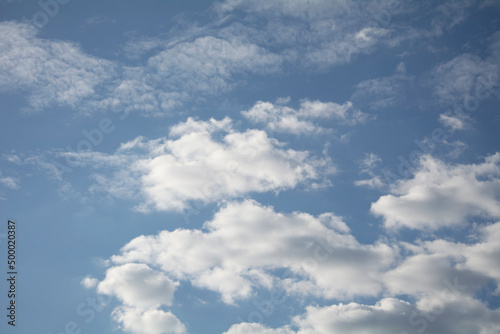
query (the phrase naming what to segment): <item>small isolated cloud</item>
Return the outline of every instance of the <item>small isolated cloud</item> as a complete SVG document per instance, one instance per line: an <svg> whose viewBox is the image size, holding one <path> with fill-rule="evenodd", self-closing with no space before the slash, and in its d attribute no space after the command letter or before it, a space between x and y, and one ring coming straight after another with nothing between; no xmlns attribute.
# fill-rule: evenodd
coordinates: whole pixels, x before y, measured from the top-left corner
<svg viewBox="0 0 500 334"><path fill-rule="evenodd" d="M353 125L367 121L370 117L368 114L364 113L353 107L352 102L347 102L341 105L333 102L326 102L305 100L300 103L300 108L296 110L286 106L269 102L258 101L253 107L248 110L241 112L244 117L255 123L265 124L267 128L272 131L296 134L314 134L326 132L329 130L318 125L317 121L331 119L336 121L341 125ZM277 101L287 103L288 99Z"/></svg>
<svg viewBox="0 0 500 334"><path fill-rule="evenodd" d="M371 188L381 188L385 186L385 182L381 178L381 177L375 174L375 171L378 167L382 160L380 157L373 153L366 153L364 159L359 163L360 169L360 173L367 175L371 178L367 179L353 181L356 186L365 186Z"/></svg>
<svg viewBox="0 0 500 334"><path fill-rule="evenodd" d="M6 187L13 190L16 190L20 188L20 183L18 179L13 177L0 177L0 184L1 184ZM1 172L0 174L1 176Z"/></svg>
<svg viewBox="0 0 500 334"><path fill-rule="evenodd" d="M439 120L441 124L448 128L452 131L462 130L468 127L468 123L467 121L471 119L470 118L466 116L464 115L466 114L458 114L454 115L450 114L440 114Z"/></svg>
<svg viewBox="0 0 500 334"><path fill-rule="evenodd" d="M398 181L391 190L392 194L380 197L376 202L372 203L371 212L378 216L383 216L385 228L396 228L405 227L422 230L428 229L433 230L463 224L468 217L478 216L492 218L500 218L500 152L486 158L482 164L458 165L448 165L443 162L429 156L424 156L421 160L421 167L415 173L412 179Z"/></svg>
<svg viewBox="0 0 500 334"><path fill-rule="evenodd" d="M88 276L83 279L82 279L81 283L86 289L90 289L96 287L98 283L98 280L95 278Z"/></svg>
<svg viewBox="0 0 500 334"><path fill-rule="evenodd" d="M194 201L209 203L221 200L239 197L251 192L281 191L294 188L301 184L316 183L334 171L331 162L325 158L315 158L305 151L297 151L285 148L283 144L269 137L264 131L252 129L241 132L234 130L230 119L201 121L190 118L186 122L175 125L171 129L169 138L150 140L140 137L123 144L115 154L107 155L90 153L74 154L92 164L109 162L108 166L114 168L115 172L110 175L94 174L95 184L91 187L91 191L105 191L117 197L138 199L142 203L135 208L142 211L158 210L163 211L175 210L182 211Z"/></svg>

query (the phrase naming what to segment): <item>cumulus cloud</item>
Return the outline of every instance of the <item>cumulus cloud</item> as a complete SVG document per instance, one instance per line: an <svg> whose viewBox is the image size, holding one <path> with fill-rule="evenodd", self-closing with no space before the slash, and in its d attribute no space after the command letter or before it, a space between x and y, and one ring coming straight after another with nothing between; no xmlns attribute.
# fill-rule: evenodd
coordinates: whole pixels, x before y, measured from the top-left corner
<svg viewBox="0 0 500 334"><path fill-rule="evenodd" d="M300 108L296 110L287 106L268 102L258 101L254 106L247 110L241 112L244 117L255 123L265 124L268 129L272 131L296 134L314 134L329 131L319 125L313 120L330 119L334 120L343 125L353 125L364 122L370 118L369 114L364 113L353 107L352 102L347 102L341 105L333 102L326 102L305 100L300 103Z"/></svg>
<svg viewBox="0 0 500 334"><path fill-rule="evenodd" d="M405 227L422 230L431 230L463 224L468 217L476 216L494 218L500 217L500 204L499 200L500 188L500 152L487 157L482 164L459 165L448 165L441 161L429 156L424 156L421 160L421 166L415 173L412 179L398 181L391 190L392 194L380 197L376 202L372 203L371 212L378 216L383 217L385 228L396 228Z"/></svg>
<svg viewBox="0 0 500 334"><path fill-rule="evenodd" d="M166 317L171 325L162 328L177 328L181 333L184 327L172 314L157 309L162 305L169 305L177 283L171 282L185 280L197 287L218 292L225 303L232 304L241 299L247 299L253 296L257 288L285 290L289 296L315 296L330 300L349 300L356 296L370 296L382 299L373 304L351 303L339 303L328 306L307 306L304 314L295 316L289 325L278 328L270 328L261 324L240 323L232 325L224 334L250 333L259 334L375 333L426 331L430 333L495 333L499 329L500 311L492 309L476 298L476 293L493 282L497 292L500 280L500 222L474 229L475 242L469 244L438 239L413 243L401 242L396 247L380 243L365 245L358 243L341 218L330 213L314 216L301 212L288 214L276 212L273 208L248 201L226 203L202 229L163 231L156 235L142 236L135 238L122 248L120 253L111 257L111 266L103 281L99 282L98 292L116 295L125 304L114 310L114 318L122 327L140 333L140 326L132 327L147 320L151 326L161 320L150 320ZM289 271L286 276L277 275L277 268ZM491 169L484 165L477 165L481 169Z"/></svg>
<svg viewBox="0 0 500 334"><path fill-rule="evenodd" d="M156 308L162 305L171 305L174 293L179 284L173 281L163 273L152 269L145 264L139 263L127 263L120 266L113 267L107 270L105 279L100 282L97 287L97 291L102 294L111 295L115 296L127 306L133 306L141 308Z"/></svg>
<svg viewBox="0 0 500 334"><path fill-rule="evenodd" d="M376 295L382 289L381 272L392 260L395 251L384 244L364 245L359 243L349 234L349 230L340 218L330 213L325 213L316 217L300 212L285 214L275 212L272 207L262 206L253 201L248 200L240 203L231 202L222 207L212 220L204 224L204 230L192 230L178 229L172 232L164 231L155 236L141 236L133 240L123 247L120 254L110 258L115 265L138 262L159 268L175 279L184 280L189 279L193 285L221 293L222 301L230 304L239 299L251 297L254 287L274 288L283 288L294 295L313 295L331 298L346 298L357 294ZM291 275L282 279L272 272L272 269L288 269Z"/></svg>
<svg viewBox="0 0 500 334"><path fill-rule="evenodd" d="M185 122L175 125L171 129L169 138L150 140L140 137L124 144L112 155L70 153L81 158L85 157L87 163L98 161L108 161L115 170L113 175L94 174L96 183L90 190L110 192L113 196L138 198L143 202L136 208L143 211L156 210L183 210L194 201L208 203L230 198L239 197L251 192L279 191L294 188L300 184L318 182L333 171L331 164L326 158L313 158L308 152L286 149L283 144L267 136L264 131L251 129L241 132L234 130L230 119L201 121L190 118Z"/></svg>
<svg viewBox="0 0 500 334"><path fill-rule="evenodd" d="M144 310L128 307L117 307L112 313L112 319L117 322L122 330L136 334L180 334L187 333L187 330L184 324L174 315L170 312L155 309L149 310Z"/></svg>
<svg viewBox="0 0 500 334"><path fill-rule="evenodd" d="M469 244L461 242L456 242L439 239L424 242L414 245L405 245L412 254L395 268L387 272L386 279L388 290L394 294L408 294L428 297L438 293L443 287L443 282L452 282L458 279L461 294L473 295L474 291L493 282L498 292L500 281L499 259L500 251L500 223L493 224L479 227L474 234L478 240L474 243ZM432 271L432 275L427 274Z"/></svg>
<svg viewBox="0 0 500 334"><path fill-rule="evenodd" d="M114 296L124 304L114 309L111 316L119 325L121 329L136 334L148 334L152 333L161 334L186 333L186 328L178 318L170 312L163 311L160 307L172 305L175 291L179 285L162 272L151 268L147 265L142 263L127 263L122 265L109 268L104 279L97 284L97 280L92 278L86 278L81 282L86 286L97 286L97 293Z"/></svg>
<svg viewBox="0 0 500 334"><path fill-rule="evenodd" d="M223 334L241 334L245 333L258 334L320 334L343 333L376 334L396 333L403 334L416 332L420 333L439 334L492 334L497 332L500 328L499 322L500 314L499 310L490 310L483 303L468 297L463 297L448 291L446 298L440 299L427 300L414 304L395 298L384 298L373 305L359 304L360 303L339 304L323 307L308 306L305 314L294 317L293 324L298 330L291 330L290 325L275 329L258 324L241 323L233 326Z"/></svg>

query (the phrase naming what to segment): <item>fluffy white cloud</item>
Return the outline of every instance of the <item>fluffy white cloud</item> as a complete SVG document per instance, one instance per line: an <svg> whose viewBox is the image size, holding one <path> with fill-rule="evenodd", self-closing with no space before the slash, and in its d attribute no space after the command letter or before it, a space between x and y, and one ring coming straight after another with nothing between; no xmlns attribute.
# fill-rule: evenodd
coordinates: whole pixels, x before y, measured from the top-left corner
<svg viewBox="0 0 500 334"><path fill-rule="evenodd" d="M315 296L329 299L348 300L356 296L385 296L373 305L356 303L338 304L324 307L308 306L305 313L295 317L290 325L275 329L259 324L242 323L231 326L225 334L251 333L258 334L387 333L408 333L425 330L430 333L489 333L494 334L500 327L500 311L494 310L475 298L476 292L494 282L497 290L500 282L500 226L500 222L474 229L475 243L467 244L437 239L414 244L402 242L399 247L390 247L384 244L364 245L356 241L340 218L328 213L316 217L300 212L289 214L278 213L253 201L226 203L202 229L163 231L156 235L137 237L122 248L121 253L111 258L111 268L99 286L119 286L124 290L110 289L126 305L115 310L115 319L125 329L148 319L148 324L155 324L157 320L149 320L144 309L166 304L170 297L155 299L156 292L160 294L166 289L157 291L167 276L179 280L187 280L195 286L220 293L222 300L230 304L242 298L250 298L257 287L269 289L285 289L290 296ZM161 278L150 280L134 273L146 272L148 276ZM411 296L414 302L403 301L398 296ZM116 270L122 272L118 281L111 274ZM278 275L276 269L286 269L288 275ZM173 324L178 324L180 332L183 328L179 321L169 320ZM479 169L492 169L482 164ZM139 289L135 284L136 280L141 282ZM138 334L141 327L134 327ZM124 281L128 277L138 278ZM135 270L123 269L130 266ZM154 272L149 266L157 268Z"/></svg>
<svg viewBox="0 0 500 334"><path fill-rule="evenodd" d="M360 303L339 304L323 307L308 306L305 314L294 317L293 326L299 329L291 331L290 326L274 329L258 324L241 323L233 326L224 334L328 334L334 333L379 334L393 333L400 334L418 333L441 334L495 334L500 328L500 311L488 309L485 304L471 298L453 294L450 290L445 297L422 300L414 304L395 298L383 298L374 305L358 304Z"/></svg>
<svg viewBox="0 0 500 334"><path fill-rule="evenodd" d="M415 245L405 245L412 254L393 269L387 272L385 282L391 294L407 294L425 296L431 296L440 292L444 286L457 280L462 288L458 288L461 294L471 294L482 286L486 286L488 282L494 282L499 292L500 274L500 223L497 223L480 227L474 234L478 239L476 243L469 244L438 239Z"/></svg>
<svg viewBox="0 0 500 334"><path fill-rule="evenodd" d="M298 110L282 105L268 102L259 101L250 109L242 112L243 116L255 123L264 123L269 130L279 132L285 132L295 134L312 134L324 132L328 130L313 122L316 119L332 119L336 121L340 124L354 125L368 120L370 117L366 114L353 107L352 102L347 102L341 105L333 102L326 102L303 100Z"/></svg>
<svg viewBox="0 0 500 334"><path fill-rule="evenodd" d="M285 149L283 144L267 136L264 131L256 130L237 131L232 128L230 119L202 121L197 121L190 118L187 122L173 126L170 133L170 139L164 138L150 140L140 137L122 145L114 155L74 154L87 157L88 163L109 161L117 170L112 176L94 175L96 183L91 190L103 190L120 197L139 196L143 203L137 208L142 211L155 210L184 210L193 200L206 203L238 197L250 192L278 191L293 188L301 183L319 181L334 170L327 158L313 158L307 152Z"/></svg>
<svg viewBox="0 0 500 334"><path fill-rule="evenodd" d="M413 229L426 229L435 230L440 228L463 224L468 217L476 216L496 218L500 216L500 152L486 158L484 163L465 165L448 165L443 162L429 156L424 156L421 160L421 166L414 174L412 179L398 181L391 190L392 194L380 197L376 202L372 203L371 212L384 218L384 227L389 228L407 227Z"/></svg>
<svg viewBox="0 0 500 334"><path fill-rule="evenodd" d="M97 291L102 294L111 295L115 296L126 305L141 308L157 308L163 305L171 305L174 293L179 284L173 281L163 273L152 269L144 263L127 263L120 266L113 267L107 270L105 279L100 282L97 287Z"/></svg>
<svg viewBox="0 0 500 334"><path fill-rule="evenodd" d="M136 334L180 334L187 333L187 330L184 324L174 315L170 312L155 309L151 310L144 310L128 307L118 307L112 312L112 317L120 326L122 330Z"/></svg>
<svg viewBox="0 0 500 334"><path fill-rule="evenodd" d="M161 269L174 278L181 280L187 279L197 286L219 292L226 303L232 303L237 299L250 297L254 287L282 287L292 294L321 296L329 298L347 298L354 295L375 295L381 291L383 284L381 280L382 271L393 261L394 250L385 244L363 245L359 243L349 234L349 230L340 218L328 213L315 217L305 213L297 212L287 215L275 212L271 207L264 207L253 201L248 200L241 203L227 203L203 228L207 231L178 229L172 232L164 231L155 236L141 236L131 241L122 248L120 255L113 256L111 260L116 265L134 262L141 262ZM273 269L287 269L291 274L286 277L279 277L273 274Z"/></svg>
<svg viewBox="0 0 500 334"><path fill-rule="evenodd" d="M353 302L346 304L341 303L323 307L308 306L304 314L294 317L292 324L275 330L259 324L240 323L232 326L225 334L273 334L278 333L299 334L362 333L370 334L387 333L409 334L415 332L437 334L492 334L500 331L500 310L491 309L483 302L475 298L475 293L486 286L493 280L498 288L500 281L500 234L500 222L481 227L473 234L480 239L471 244L458 243L439 239L415 244L402 243L411 254L386 273L384 280L386 287L385 295L415 296L416 301L412 303L393 297L385 297L373 305L363 304ZM291 330L292 326L298 330Z"/></svg>

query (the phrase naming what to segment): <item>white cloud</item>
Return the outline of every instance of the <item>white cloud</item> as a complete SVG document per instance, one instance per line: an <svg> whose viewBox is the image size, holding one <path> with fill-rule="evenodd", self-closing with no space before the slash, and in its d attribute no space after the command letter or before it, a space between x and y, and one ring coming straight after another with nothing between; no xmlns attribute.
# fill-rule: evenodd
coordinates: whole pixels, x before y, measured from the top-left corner
<svg viewBox="0 0 500 334"><path fill-rule="evenodd" d="M351 102L347 102L341 105L333 102L326 102L305 100L300 103L300 108L296 110L286 106L278 105L268 102L258 101L253 107L248 110L241 112L244 117L255 123L264 123L269 130L279 132L283 132L295 134L314 134L328 131L328 129L323 128L313 121L317 119L332 119L338 121L339 124L348 125L354 125L370 119L368 115L353 107Z"/></svg>
<svg viewBox="0 0 500 334"><path fill-rule="evenodd" d="M498 83L500 75L500 52L498 52L498 46L500 43L500 34L496 33L489 38L490 45L486 56L482 58L476 55L467 53L462 54L445 63L438 66L432 72L432 82L435 86L435 94L443 105L451 107L440 120L445 123L453 129L463 129L465 126L458 121L467 121L467 113L475 111L478 109L482 101L498 94Z"/></svg>
<svg viewBox="0 0 500 334"><path fill-rule="evenodd" d="M353 181L356 186L366 186L370 188L381 188L385 186L385 183L379 176L375 175L375 170L382 161L380 157L373 153L367 153L364 158L359 164L361 170L360 171L361 174L366 174L371 178L367 179Z"/></svg>
<svg viewBox="0 0 500 334"><path fill-rule="evenodd" d="M460 293L472 295L475 290L493 281L496 285L497 292L500 292L500 222L480 227L473 234L479 239L474 243L469 244L438 239L424 242L416 245L406 245L412 254L394 269L387 273L386 280L389 291L394 294L406 294L431 296L439 292L443 287L443 283L446 279L450 281L457 279L463 287Z"/></svg>
<svg viewBox="0 0 500 334"><path fill-rule="evenodd" d="M380 197L376 202L372 203L371 212L384 218L384 227L389 228L407 227L413 229L425 229L435 230L440 228L463 224L468 217L476 216L496 218L500 216L500 152L486 158L484 163L480 164L460 165L449 165L429 156L424 156L421 160L421 166L415 173L412 179L398 181L392 188L392 194Z"/></svg>
<svg viewBox="0 0 500 334"><path fill-rule="evenodd" d="M90 289L96 287L99 281L95 278L88 276L83 279L82 279L81 283L85 288Z"/></svg>
<svg viewBox="0 0 500 334"><path fill-rule="evenodd" d="M115 308L112 313L113 320L117 322L123 330L136 334L155 334L186 333L187 331L185 327L176 316L159 308L163 306L168 306L172 304L175 291L180 284L171 280L165 273L152 269L148 265L141 263L127 263L122 265L109 268L104 279L98 283L97 288L98 293L114 296L124 304ZM94 279L86 279L81 283L96 285Z"/></svg>
<svg viewBox="0 0 500 334"><path fill-rule="evenodd" d="M219 14L221 21L231 23L219 33L223 36L243 36L259 45L280 50L276 53L281 55L285 61L293 66L315 70L327 68L347 63L359 55L372 53L380 47L393 47L405 40L423 37L425 33L411 28L397 19L402 15L410 13L416 8L403 2L390 3L375 1L365 1L362 6L354 2L321 0L309 2L279 0L266 3L251 0L247 1L228 1L215 4L215 9ZM239 18L238 22L233 22L234 18Z"/></svg>
<svg viewBox="0 0 500 334"><path fill-rule="evenodd" d="M272 329L258 323L239 323L241 324L236 324L232 326L229 330L222 334L295 334L295 332L290 329L286 327L284 328Z"/></svg>
<svg viewBox="0 0 500 334"><path fill-rule="evenodd" d="M308 306L305 314L293 317L293 325L297 330L292 330L290 325L275 329L258 324L241 323L233 326L223 334L323 334L340 333L377 334L396 333L400 334L417 333L442 334L494 334L500 330L500 311L488 309L485 304L471 298L453 294L453 292L449 291L444 295L438 298L429 298L414 304L395 298L384 298L372 305L362 304L353 302L348 304L336 304L324 307Z"/></svg>
<svg viewBox="0 0 500 334"><path fill-rule="evenodd" d="M396 73L390 76L366 80L359 83L355 86L355 90L351 97L352 100L358 105L366 105L373 110L379 110L394 106L402 101L406 97L408 87L413 83L413 77L407 75L406 72L405 64L401 62L398 65L396 69Z"/></svg>
<svg viewBox="0 0 500 334"><path fill-rule="evenodd" d="M451 131L462 130L468 125L464 122L464 117L461 117L461 115L455 115L440 114L439 121L445 126L451 129Z"/></svg>
<svg viewBox="0 0 500 334"><path fill-rule="evenodd" d="M148 65L155 70L161 80L168 78L165 82L171 90L189 91L194 93L199 92L210 95L230 91L237 82L235 76L241 74L266 74L275 72L280 69L281 58L254 44L246 42L238 38L224 39L211 36L197 38L191 42L182 42L148 59Z"/></svg>
<svg viewBox="0 0 500 334"><path fill-rule="evenodd" d="M113 320L120 324L120 329L135 334L180 334L187 333L187 330L184 324L182 324L178 318L170 312L166 312L161 310L144 310L128 307L118 307L113 311L112 316Z"/></svg>
<svg viewBox="0 0 500 334"><path fill-rule="evenodd" d="M36 37L37 31L33 26L8 21L0 23L0 75L3 79L0 85L0 90L4 92L29 92L29 100L30 108L34 110L41 110L52 105L68 106L77 109L85 99L92 98L100 86L111 79L114 75L115 67L111 62L93 57L85 54L74 44L66 42L45 40Z"/></svg>
<svg viewBox="0 0 500 334"><path fill-rule="evenodd" d="M123 162L112 176L94 175L96 183L90 190L95 191L105 191L119 197L136 197L143 202L136 208L143 211L156 210L183 210L193 201L208 203L230 198L239 197L251 192L279 191L294 188L302 183L306 184L324 177L333 172L330 162L326 158L319 159L310 156L308 152L286 149L283 144L271 138L263 131L258 130L234 131L229 118L220 121L210 120L205 122L190 119L171 128L170 139L147 140L140 137L122 145L114 155L96 156L101 161ZM88 163L94 161L89 157Z"/></svg>
<svg viewBox="0 0 500 334"><path fill-rule="evenodd" d="M19 183L20 183L18 179L13 177L0 177L0 184L10 189L15 190L19 189L20 187ZM0 174L1 176L1 172Z"/></svg>
<svg viewBox="0 0 500 334"><path fill-rule="evenodd" d="M430 333L493 334L500 328L500 311L491 309L475 298L476 292L494 282L498 292L500 281L500 222L475 229L476 242L468 244L437 239L413 244L402 242L397 247L384 244L364 245L357 242L339 217L327 212L316 217L300 212L284 214L249 200L242 203L227 202L202 229L163 231L156 235L137 237L122 248L120 254L111 257L111 266L103 282L110 281L112 287L120 283L108 279L110 271L127 266L156 267L155 275L189 281L194 286L218 292L225 303L233 304L238 300L252 298L257 288L286 290L289 296L313 296L331 300L349 300L356 296L383 297L373 305L351 302L322 307L308 306L305 313L295 317L290 325L273 329L260 324L234 324L225 334L249 333L264 334L383 333L425 330ZM125 281L124 291L114 293L127 305L117 308L115 319L124 327L141 324L145 297L149 307L158 307L164 301L148 300L159 287L158 280L141 279ZM493 166L475 165L476 170L491 170ZM276 274L276 269L285 269L289 274L280 276ZM402 300L397 296L411 296L412 303ZM122 281L131 275L121 275ZM139 288L135 285L136 281L141 283ZM138 334L140 327L135 327Z"/></svg>
<svg viewBox="0 0 500 334"><path fill-rule="evenodd" d="M141 308L157 308L163 305L171 305L173 300L173 295L179 284L173 281L163 273L152 269L145 264L139 263L128 263L120 266L111 267L107 270L105 279L100 282L97 287L97 291L102 294L111 295L115 296L126 305Z"/></svg>
<svg viewBox="0 0 500 334"><path fill-rule="evenodd" d="M54 105L69 107L89 113L98 110L111 110L117 112L138 112L146 116L163 116L179 109L189 103L202 101L207 97L228 92L245 80L245 75L276 73L281 69L282 58L257 45L235 37L225 39L212 36L199 37L194 40L170 44L156 41L151 48L162 49L148 59L146 65L132 66L123 65L84 53L76 44L60 41L53 41L36 37L38 32L33 26L12 22L1 22L0 27L0 74L4 79L0 85L0 92L27 92L30 109L38 111Z"/></svg>
<svg viewBox="0 0 500 334"><path fill-rule="evenodd" d="M275 212L271 207L264 207L253 201L248 200L241 203L231 202L222 207L212 220L203 224L206 231L178 229L172 232L164 231L155 236L142 236L133 240L123 247L120 255L113 256L111 260L116 265L134 262L140 262L159 268L174 278L181 280L189 280L196 286L219 292L224 302L231 303L238 299L251 297L254 287L284 287L290 294L322 296L328 298L347 298L354 295L377 295L381 290L383 284L381 280L382 271L392 262L395 250L383 244L367 245L360 244L349 234L349 230L340 218L328 213L315 217L305 213L297 212L287 215ZM280 278L273 273L272 269L289 269L290 276Z"/></svg>

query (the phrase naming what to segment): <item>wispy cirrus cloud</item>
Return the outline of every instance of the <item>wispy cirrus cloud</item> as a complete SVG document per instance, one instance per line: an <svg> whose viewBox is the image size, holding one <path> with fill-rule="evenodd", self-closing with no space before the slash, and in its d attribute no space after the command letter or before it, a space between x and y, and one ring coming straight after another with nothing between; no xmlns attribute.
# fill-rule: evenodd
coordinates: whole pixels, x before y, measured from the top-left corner
<svg viewBox="0 0 500 334"><path fill-rule="evenodd" d="M36 111L42 110L52 105L68 106L77 109L86 99L95 99L98 92L103 85L108 84L115 75L116 67L112 62L94 57L84 53L75 43L45 40L37 37L37 30L32 26L11 21L0 22L0 74L3 79L0 85L0 91L16 93L21 92L27 93L30 109Z"/></svg>

